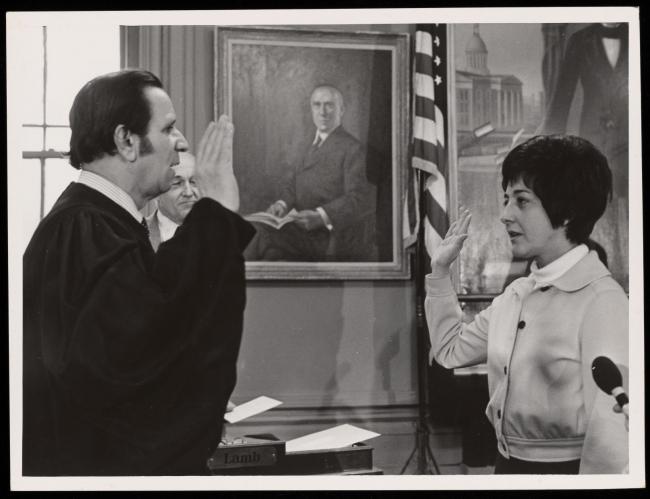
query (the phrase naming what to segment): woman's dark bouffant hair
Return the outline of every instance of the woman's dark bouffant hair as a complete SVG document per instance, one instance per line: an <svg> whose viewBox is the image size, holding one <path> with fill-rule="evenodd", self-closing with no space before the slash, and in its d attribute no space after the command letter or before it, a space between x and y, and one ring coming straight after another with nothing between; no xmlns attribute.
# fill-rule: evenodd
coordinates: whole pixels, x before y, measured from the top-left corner
<svg viewBox="0 0 650 499"><path fill-rule="evenodd" d="M538 196L554 228L560 227L566 222L566 235L568 240L575 243L586 243L596 222L603 214L612 195L612 176L606 157L588 141L579 137L567 135L549 135L534 137L514 148L506 157L502 166L502 187L505 191L507 186L520 180Z"/></svg>
<svg viewBox="0 0 650 499"><path fill-rule="evenodd" d="M148 71L133 69L127 69L97 77L85 84L76 96L69 115L71 131L70 148L70 164L78 170L83 163L88 163L107 154L115 154L114 132L117 126L121 124L134 134L146 135L151 115L150 105L144 93L146 88L151 87L162 88L162 84L158 77Z"/></svg>

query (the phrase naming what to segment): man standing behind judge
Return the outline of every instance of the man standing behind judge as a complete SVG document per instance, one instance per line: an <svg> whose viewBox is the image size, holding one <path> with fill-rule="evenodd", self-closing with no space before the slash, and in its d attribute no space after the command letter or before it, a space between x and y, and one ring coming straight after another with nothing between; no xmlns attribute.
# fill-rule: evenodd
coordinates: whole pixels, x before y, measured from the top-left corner
<svg viewBox="0 0 650 499"><path fill-rule="evenodd" d="M195 157L190 152L179 152L179 164L173 167L175 174L169 190L157 197L157 209L147 219L150 240L154 250L157 251L160 244L173 236L176 230L183 222L193 206L201 197L195 177Z"/></svg>
<svg viewBox="0 0 650 499"><path fill-rule="evenodd" d="M266 211L278 217L285 217L293 208L297 211L294 221L277 230L261 224L256 225L257 235L245 253L247 260L331 260L348 261L363 260L370 248L368 238L364 238L369 217L375 217L375 187L367 180L365 151L361 143L341 126L345 108L343 97L338 89L330 85L319 85L312 92L310 99L311 114L316 131L301 160L291 171L280 193L279 199L269 206Z"/></svg>
<svg viewBox="0 0 650 499"><path fill-rule="evenodd" d="M125 70L94 78L77 93L70 114L71 138L70 164L81 171L78 181L70 184L35 231L23 258L23 476L188 475L207 474L206 462L220 441L224 411L235 384L236 362L241 339L245 293L243 250L253 234L252 227L234 212L239 208L238 186L232 168L233 127L226 115L209 125L197 149L195 178L203 197L195 203L174 236L154 253L140 209L150 200L169 189L180 154L189 145L177 127L174 108L159 79L148 71Z"/></svg>

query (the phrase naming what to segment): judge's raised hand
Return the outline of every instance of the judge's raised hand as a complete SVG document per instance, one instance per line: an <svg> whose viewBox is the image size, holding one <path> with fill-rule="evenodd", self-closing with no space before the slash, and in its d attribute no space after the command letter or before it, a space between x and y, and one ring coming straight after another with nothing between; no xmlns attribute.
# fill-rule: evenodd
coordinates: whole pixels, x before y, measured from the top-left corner
<svg viewBox="0 0 650 499"><path fill-rule="evenodd" d="M222 115L217 122L210 122L199 144L197 151L195 177L201 191L205 197L209 197L217 201L230 210L237 211L239 207L239 194L238 185L233 170L233 143L234 127L228 116Z"/></svg>
<svg viewBox="0 0 650 499"><path fill-rule="evenodd" d="M452 223L443 241L436 245L431 258L431 263L432 275L435 277L441 277L449 274L450 265L455 261L459 254L468 235L467 231L471 220L471 213L465 209L461 209L460 217Z"/></svg>

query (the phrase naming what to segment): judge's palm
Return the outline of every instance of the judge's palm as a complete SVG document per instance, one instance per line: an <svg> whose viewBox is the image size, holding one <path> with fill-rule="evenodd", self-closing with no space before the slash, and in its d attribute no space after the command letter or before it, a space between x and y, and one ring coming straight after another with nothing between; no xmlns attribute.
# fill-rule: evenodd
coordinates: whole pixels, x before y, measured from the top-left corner
<svg viewBox="0 0 650 499"><path fill-rule="evenodd" d="M471 217L471 213L467 210L463 210L459 218L450 227L443 241L436 246L431 257L431 265L433 273L442 273L447 272L452 264L458 256L468 235L467 232Z"/></svg>
<svg viewBox="0 0 650 499"><path fill-rule="evenodd" d="M213 198L231 210L236 211L239 206L239 196L238 187L233 170L232 151L234 128L230 120L226 115L222 115L216 123L211 121L201 140L197 151L196 168L195 176L199 182L199 186L206 197Z"/></svg>

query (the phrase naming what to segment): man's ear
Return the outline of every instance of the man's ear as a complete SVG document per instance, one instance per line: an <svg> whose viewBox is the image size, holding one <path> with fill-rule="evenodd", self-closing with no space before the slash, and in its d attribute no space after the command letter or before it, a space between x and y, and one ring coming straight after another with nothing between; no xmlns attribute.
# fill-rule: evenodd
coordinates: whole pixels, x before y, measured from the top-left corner
<svg viewBox="0 0 650 499"><path fill-rule="evenodd" d="M127 162L134 162L137 158L137 154L139 142L139 137L136 135L131 133L124 125L120 124L115 128L114 135L114 141L118 154L124 158Z"/></svg>

